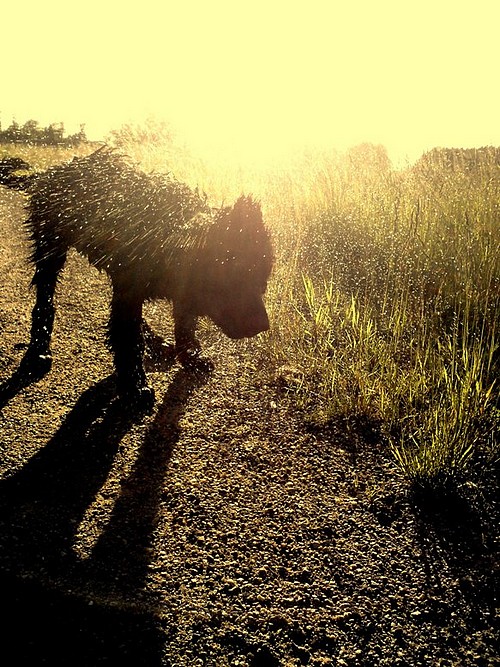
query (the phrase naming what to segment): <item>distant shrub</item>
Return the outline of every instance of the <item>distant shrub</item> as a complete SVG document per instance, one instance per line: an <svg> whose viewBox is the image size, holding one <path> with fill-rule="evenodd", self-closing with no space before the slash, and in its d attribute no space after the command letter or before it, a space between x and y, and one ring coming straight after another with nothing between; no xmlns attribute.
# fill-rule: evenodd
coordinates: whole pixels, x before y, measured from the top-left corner
<svg viewBox="0 0 500 667"><path fill-rule="evenodd" d="M5 130L0 129L0 143L28 144L33 145L51 145L70 146L79 144L87 141L85 130L85 126L81 124L79 132L65 137L64 123L53 123L46 127L40 127L38 121L34 120L29 120L21 126L15 121Z"/></svg>

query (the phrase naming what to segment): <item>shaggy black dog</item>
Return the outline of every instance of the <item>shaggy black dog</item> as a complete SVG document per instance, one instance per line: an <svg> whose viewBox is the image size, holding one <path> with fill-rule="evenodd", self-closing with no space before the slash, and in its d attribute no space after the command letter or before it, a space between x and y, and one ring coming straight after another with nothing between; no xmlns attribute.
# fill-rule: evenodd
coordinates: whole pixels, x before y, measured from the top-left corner
<svg viewBox="0 0 500 667"><path fill-rule="evenodd" d="M249 197L240 197L231 208L210 209L204 197L169 175L145 174L109 148L103 147L89 156L78 158L35 176L13 174L27 164L11 158L0 161L0 183L19 189L24 188L29 195L27 227L33 244L32 261L36 267L32 283L36 289L36 303L33 310L30 343L22 364L33 377L40 377L51 368L50 341L54 317L54 291L69 248L73 247L86 256L93 265L109 273L113 289L108 335L108 341L113 352L120 395L143 409L150 409L154 402L154 392L147 385L143 362L144 341L142 327L142 307L145 300L163 298L173 301L176 353L183 364L193 366L201 359L195 333L196 321L199 316L208 316L230 338L250 337L270 328L262 297L272 268L273 255L269 234L263 222L260 206Z"/></svg>

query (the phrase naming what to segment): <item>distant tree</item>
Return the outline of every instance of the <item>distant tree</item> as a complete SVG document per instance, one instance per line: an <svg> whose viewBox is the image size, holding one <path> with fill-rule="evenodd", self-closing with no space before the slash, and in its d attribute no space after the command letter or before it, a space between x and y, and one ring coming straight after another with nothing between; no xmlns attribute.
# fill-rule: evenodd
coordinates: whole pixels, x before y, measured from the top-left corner
<svg viewBox="0 0 500 667"><path fill-rule="evenodd" d="M77 145L81 143L84 143L88 141L85 130L85 124L80 124L80 130L76 133L70 135L65 139L65 143L72 145Z"/></svg>
<svg viewBox="0 0 500 667"><path fill-rule="evenodd" d="M25 142L30 143L39 143L42 130L40 129L38 121L34 120L28 120L20 129L20 139Z"/></svg>
<svg viewBox="0 0 500 667"><path fill-rule="evenodd" d="M52 145L63 144L64 130L64 123L53 123L46 127L43 133L43 142Z"/></svg>
<svg viewBox="0 0 500 667"><path fill-rule="evenodd" d="M78 133L76 135L80 141L84 142L88 140L87 139L85 128L85 124L83 123L81 124L80 125L80 129Z"/></svg>
<svg viewBox="0 0 500 667"><path fill-rule="evenodd" d="M23 143L34 144L57 145L74 145L88 141L85 132L85 125L81 123L79 132L67 137L64 136L65 131L63 122L53 123L46 127L41 127L38 121L30 119L21 126L14 119L10 126L4 130L0 129L0 142L9 143Z"/></svg>
<svg viewBox="0 0 500 667"><path fill-rule="evenodd" d="M6 130L2 132L2 140L6 142L18 142L21 136L20 127L18 123L14 119L11 124Z"/></svg>

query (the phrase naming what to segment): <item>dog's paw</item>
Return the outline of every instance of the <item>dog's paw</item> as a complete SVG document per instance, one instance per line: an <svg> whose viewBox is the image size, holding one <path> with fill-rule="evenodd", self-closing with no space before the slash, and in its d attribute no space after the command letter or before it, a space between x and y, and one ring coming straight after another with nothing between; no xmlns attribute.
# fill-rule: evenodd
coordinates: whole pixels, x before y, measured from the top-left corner
<svg viewBox="0 0 500 667"><path fill-rule="evenodd" d="M19 368L19 372L21 375L33 380L40 379L50 371L52 366L52 355L48 352L42 354L29 347L22 360Z"/></svg>

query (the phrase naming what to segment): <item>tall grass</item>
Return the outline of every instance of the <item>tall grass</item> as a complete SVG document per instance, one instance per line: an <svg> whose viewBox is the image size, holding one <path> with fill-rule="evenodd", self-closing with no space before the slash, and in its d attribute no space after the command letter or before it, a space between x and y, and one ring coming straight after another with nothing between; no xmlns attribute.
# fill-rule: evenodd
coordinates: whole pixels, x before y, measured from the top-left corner
<svg viewBox="0 0 500 667"><path fill-rule="evenodd" d="M424 160L402 174L379 168L370 161L346 164L325 181L324 210L304 221L299 260L301 274L289 283L290 305L285 334L273 333L272 351L277 362L295 366L289 390L314 423L324 423L349 417L376 425L404 473L421 485L433 485L469 479L478 465L499 461L500 447L498 442L499 412L497 377L499 373L498 320L500 309L500 173L494 153L478 154L476 167L467 169Z"/></svg>

